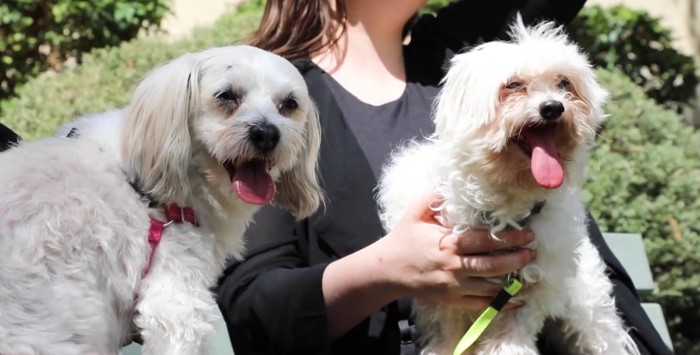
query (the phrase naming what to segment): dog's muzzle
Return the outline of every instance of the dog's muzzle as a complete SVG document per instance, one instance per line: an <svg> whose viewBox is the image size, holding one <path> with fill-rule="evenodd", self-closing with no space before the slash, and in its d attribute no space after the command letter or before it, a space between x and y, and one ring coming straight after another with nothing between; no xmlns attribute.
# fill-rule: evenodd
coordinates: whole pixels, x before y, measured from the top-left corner
<svg viewBox="0 0 700 355"><path fill-rule="evenodd" d="M266 154L275 149L280 139L280 131L276 126L267 122L261 122L261 123L251 126L248 131L248 138L255 148L261 153Z"/></svg>
<svg viewBox="0 0 700 355"><path fill-rule="evenodd" d="M549 100L544 102L540 105L539 110L540 114L544 120L549 121L554 121L561 117L565 109L563 103L559 101L555 100Z"/></svg>

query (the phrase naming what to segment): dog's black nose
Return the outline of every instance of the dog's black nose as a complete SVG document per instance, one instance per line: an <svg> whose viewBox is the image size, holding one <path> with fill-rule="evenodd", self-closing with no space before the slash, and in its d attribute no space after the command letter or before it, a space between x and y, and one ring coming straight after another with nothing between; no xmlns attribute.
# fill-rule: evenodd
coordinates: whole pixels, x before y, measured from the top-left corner
<svg viewBox="0 0 700 355"><path fill-rule="evenodd" d="M550 100L542 103L539 108L540 114L544 119L548 121L552 121L558 119L562 114L565 110L563 103L559 101L554 100Z"/></svg>
<svg viewBox="0 0 700 355"><path fill-rule="evenodd" d="M262 153L268 153L274 149L278 143L280 138L280 133L278 129L275 125L265 122L254 125L249 128L248 136L254 147Z"/></svg>

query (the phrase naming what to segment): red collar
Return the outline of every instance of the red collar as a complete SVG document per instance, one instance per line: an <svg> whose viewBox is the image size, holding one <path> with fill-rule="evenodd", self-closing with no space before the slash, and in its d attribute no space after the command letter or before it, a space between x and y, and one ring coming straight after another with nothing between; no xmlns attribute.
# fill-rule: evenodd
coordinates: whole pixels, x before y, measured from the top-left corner
<svg viewBox="0 0 700 355"><path fill-rule="evenodd" d="M167 221L163 222L152 217L151 218L150 228L148 238L151 248L146 268L142 271L142 277L146 275L150 269L155 252L161 240L163 230L172 223L188 223L197 226L194 210L190 207L180 207L176 204L165 205L164 211Z"/></svg>

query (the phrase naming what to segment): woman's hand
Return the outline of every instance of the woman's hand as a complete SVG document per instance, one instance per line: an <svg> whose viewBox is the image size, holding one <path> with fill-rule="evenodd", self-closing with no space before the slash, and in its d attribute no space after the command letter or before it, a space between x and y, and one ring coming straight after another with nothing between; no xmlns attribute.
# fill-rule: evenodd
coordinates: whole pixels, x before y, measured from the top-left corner
<svg viewBox="0 0 700 355"><path fill-rule="evenodd" d="M326 317L328 325L328 335L331 340L337 339L379 308L399 298L413 296L476 310L484 309L504 285L490 282L484 278L502 275L522 268L534 259L535 251L523 248L535 238L528 230L498 233L501 241L492 239L485 230L470 231L462 235L455 235L436 221L434 212L428 206L439 197L432 195L426 195L416 200L389 234L366 248L330 263L324 270L322 281L323 296L326 304ZM512 302L506 308L518 306Z"/></svg>
<svg viewBox="0 0 700 355"><path fill-rule="evenodd" d="M499 240L492 238L486 230L470 230L461 235L452 234L451 229L440 226L435 217L435 213L429 206L439 200L438 196L427 194L414 202L397 224L394 229L374 246L381 255L380 260L384 266L379 268L400 296L413 296L438 302L451 304L474 310L484 309L504 285L485 280L485 278L504 275L521 268L535 259L536 251L525 247L534 240L534 235L530 230L498 232ZM507 307L515 307L517 303L511 302Z"/></svg>

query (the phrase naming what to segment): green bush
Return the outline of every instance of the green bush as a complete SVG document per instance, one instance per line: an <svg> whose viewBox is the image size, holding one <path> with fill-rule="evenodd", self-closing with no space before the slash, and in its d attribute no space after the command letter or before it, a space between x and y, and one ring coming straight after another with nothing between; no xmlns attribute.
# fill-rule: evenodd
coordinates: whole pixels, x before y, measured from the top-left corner
<svg viewBox="0 0 700 355"><path fill-rule="evenodd" d="M658 19L643 11L636 11L623 6L604 7L596 6L585 6L568 28L573 40L580 44L583 49L588 52L593 63L598 67L610 69L616 68L623 72L645 91L647 95L658 102L679 112L685 104L691 103L695 95L695 89L699 82L696 65L693 58L678 52L673 46L670 31L661 25Z"/></svg>
<svg viewBox="0 0 700 355"><path fill-rule="evenodd" d="M643 91L618 71L599 70L600 81L611 92L611 100L606 109L609 117L599 136L590 166L585 198L602 230L641 233L659 291L648 298L652 302L660 302L664 310L677 354L700 354L700 286L700 183L700 132L685 124L681 116L671 110L662 108L646 97Z"/></svg>
<svg viewBox="0 0 700 355"><path fill-rule="evenodd" d="M209 47L231 44L239 41L250 33L259 20L259 11L245 7L239 12L226 14L211 29L196 29L191 36L175 42L169 42L159 37L148 37L125 43L117 47L97 49L84 56L82 65L56 73L43 74L17 89L17 96L0 103L3 109L0 113L0 120L26 138L31 139L52 134L59 125L69 121L76 116L123 106L128 102L130 93L141 77L148 71L186 52L202 50Z"/></svg>
<svg viewBox="0 0 700 355"><path fill-rule="evenodd" d="M439 9L447 5L453 1L451 0L428 0L426 4L421 8L420 12L423 13L430 13L434 14L438 12Z"/></svg>
<svg viewBox="0 0 700 355"><path fill-rule="evenodd" d="M73 58L79 62L83 53L91 49L114 45L133 38L141 31L157 28L161 19L168 11L167 0L7 0L0 3L0 61L2 65L0 72L0 99L6 98L12 95L16 86L48 69L55 69L68 58Z"/></svg>

